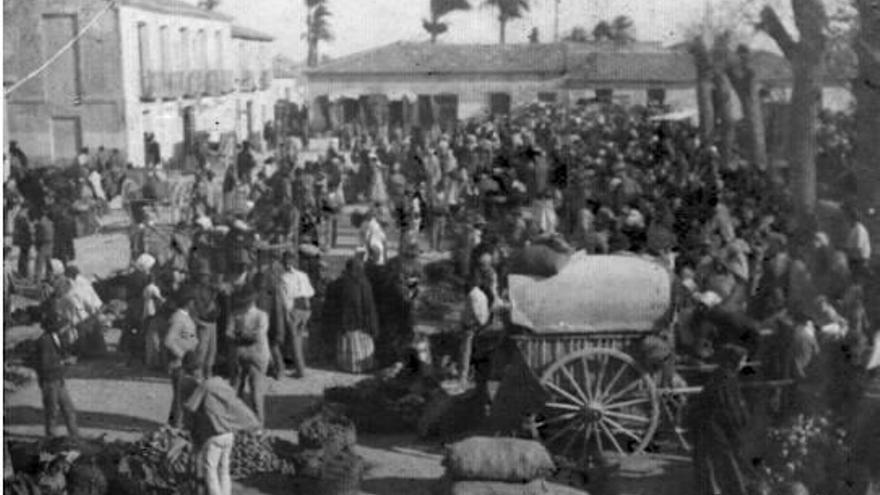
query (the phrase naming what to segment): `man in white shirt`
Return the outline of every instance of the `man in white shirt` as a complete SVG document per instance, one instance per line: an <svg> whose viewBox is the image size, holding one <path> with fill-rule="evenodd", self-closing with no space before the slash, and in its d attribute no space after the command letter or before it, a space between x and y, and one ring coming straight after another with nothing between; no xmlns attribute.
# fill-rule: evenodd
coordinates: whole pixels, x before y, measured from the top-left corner
<svg viewBox="0 0 880 495"><path fill-rule="evenodd" d="M311 305L310 300L316 293L306 273L296 268L296 253L292 251L284 252L282 260L284 271L279 278L277 290L279 303L282 305L284 328L277 346L284 347L294 363L298 377L306 376L305 339L308 334L308 324L311 314ZM279 374L283 372L283 358L276 364L279 369Z"/></svg>
<svg viewBox="0 0 880 495"><path fill-rule="evenodd" d="M843 211L848 223L849 228L849 232L846 240L845 251L849 260L852 273L857 277L864 276L869 265L872 251L870 236L866 228L861 221L860 214L854 205L844 205Z"/></svg>

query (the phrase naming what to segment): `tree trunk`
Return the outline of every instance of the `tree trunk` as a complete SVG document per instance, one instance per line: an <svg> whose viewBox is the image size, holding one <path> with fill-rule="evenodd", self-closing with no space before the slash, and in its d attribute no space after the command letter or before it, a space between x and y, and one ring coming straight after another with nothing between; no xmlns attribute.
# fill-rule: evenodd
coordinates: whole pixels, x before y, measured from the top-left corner
<svg viewBox="0 0 880 495"><path fill-rule="evenodd" d="M812 54L800 54L792 63L794 79L790 105L789 121L790 135L789 164L794 173L792 179L797 210L806 218L814 213L817 198L815 157L817 152L816 129L821 103L821 82L822 64L820 58L817 64Z"/></svg>
<svg viewBox="0 0 880 495"><path fill-rule="evenodd" d="M768 165L765 125L761 100L755 72L751 64L751 57L740 47L740 57L735 66L728 69L728 76L741 104L744 119L746 123L748 157L751 162L761 170L765 170Z"/></svg>
<svg viewBox="0 0 880 495"><path fill-rule="evenodd" d="M696 85L696 93L698 106L700 135L703 142L709 142L712 138L714 133L715 115L712 94L713 83L711 77L712 73L711 64L708 53L708 49L701 37L695 38L691 47L691 52L694 58L697 78Z"/></svg>
<svg viewBox="0 0 880 495"><path fill-rule="evenodd" d="M731 82L723 70L719 69L714 72L712 79L715 92L714 95L714 105L718 122L717 122L720 135L719 149L721 158L721 169L730 169L733 158L735 144L736 130L736 125L733 113L733 90Z"/></svg>
<svg viewBox="0 0 880 495"><path fill-rule="evenodd" d="M499 18L499 40L500 44L504 45L506 41L506 28L507 20L504 18Z"/></svg>
<svg viewBox="0 0 880 495"><path fill-rule="evenodd" d="M856 134L855 139L855 164L858 176L858 198L860 207L864 210L880 206L880 145L880 0L858 0L856 3L861 27L856 38L855 47L859 65L858 77L853 81L852 88L856 102L855 121Z"/></svg>
<svg viewBox="0 0 880 495"><path fill-rule="evenodd" d="M816 131L821 102L821 76L824 71L824 59L827 46L827 30L828 20L822 0L791 0L795 23L800 35L800 41L794 40L782 23L774 9L766 6L762 12L761 27L773 38L791 64L793 83L789 114L789 165L793 173L792 179L796 210L799 214L801 226L814 215L816 202Z"/></svg>

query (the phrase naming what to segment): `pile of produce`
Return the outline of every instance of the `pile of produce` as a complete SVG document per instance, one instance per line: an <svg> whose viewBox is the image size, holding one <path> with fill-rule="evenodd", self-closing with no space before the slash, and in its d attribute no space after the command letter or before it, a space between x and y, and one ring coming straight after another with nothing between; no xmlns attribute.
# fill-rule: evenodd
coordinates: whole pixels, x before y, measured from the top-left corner
<svg viewBox="0 0 880 495"><path fill-rule="evenodd" d="M356 444L357 440L356 428L354 422L346 416L340 408L327 405L319 405L299 426L298 433L299 445L306 449L320 449L341 450L353 448Z"/></svg>
<svg viewBox="0 0 880 495"><path fill-rule="evenodd" d="M295 475L295 468L293 462L282 458L278 453L278 439L261 433L243 432L236 436L231 459L231 468L232 478L237 480L248 478L257 474L270 473L279 473L287 475Z"/></svg>
<svg viewBox="0 0 880 495"><path fill-rule="evenodd" d="M364 461L354 451L357 439L357 434L354 422L345 415L339 406L321 404L308 411L306 419L302 421L298 430L299 448L294 457L298 476L296 482L296 492L332 494L358 494L364 471Z"/></svg>
<svg viewBox="0 0 880 495"><path fill-rule="evenodd" d="M423 412L426 401L425 394L399 380L391 379L371 378L360 382L351 387L333 387L326 390L324 394L325 402L342 406L343 413L351 419L359 431L373 433L386 433L406 431L414 431Z"/></svg>
<svg viewBox="0 0 880 495"><path fill-rule="evenodd" d="M841 478L840 473L844 473L850 453L845 431L837 426L825 416L809 416L799 415L786 425L769 429L763 462L763 470L771 487L780 488L802 483L811 493L836 493Z"/></svg>
<svg viewBox="0 0 880 495"><path fill-rule="evenodd" d="M11 364L7 362L8 363L4 363L4 392L11 393L17 391L36 379L36 374L32 369Z"/></svg>
<svg viewBox="0 0 880 495"><path fill-rule="evenodd" d="M117 473L123 486L138 493L154 493L183 494L195 488L192 484L196 477L197 469L195 452L188 434L184 431L167 427L163 427L145 435L126 451L117 464Z"/></svg>
<svg viewBox="0 0 880 495"><path fill-rule="evenodd" d="M10 443L10 449L16 476L5 484L10 493L31 494L30 486L39 486L41 495L52 494L77 493L83 495L123 494L136 495L187 495L198 492L197 452L188 434L184 431L163 426L133 443L116 442L110 443L100 439L76 443L63 439L46 442ZM278 473L291 476L295 473L294 461L283 459L277 452L279 440L262 434L240 432L237 436L232 452L231 469L233 479L245 479L261 473Z"/></svg>

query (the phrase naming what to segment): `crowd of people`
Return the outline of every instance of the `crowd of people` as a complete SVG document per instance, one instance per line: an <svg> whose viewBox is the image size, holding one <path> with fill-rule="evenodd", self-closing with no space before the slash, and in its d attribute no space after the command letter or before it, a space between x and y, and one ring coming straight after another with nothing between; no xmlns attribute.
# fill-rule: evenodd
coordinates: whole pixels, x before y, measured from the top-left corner
<svg viewBox="0 0 880 495"><path fill-rule="evenodd" d="M433 129L347 135L315 160L307 160L286 141L261 165L245 141L219 185L208 166L198 171L192 187L190 211L176 235L164 240L171 255L156 252L143 239L156 221L148 207L134 207L131 252L134 269L127 281L128 310L124 348L152 365L162 362L170 371L174 393L169 422L183 424L187 379L208 380L220 369L262 423L267 377L306 376L307 360L332 358L343 369L359 372L400 362L413 349L415 303L425 274L418 257L422 249L453 252L455 278L466 301L457 373L468 379L475 336L503 318L508 305L506 275L516 271L512 254L528 245L547 244L594 254L626 254L652 257L674 274L677 323L650 343L668 350L655 353L660 370L677 355L720 364L718 378L709 382L699 405L695 457L701 493L744 493L746 467L738 459L734 437L747 422L740 392L731 384L746 358L763 360L767 374L795 381L781 396L780 414L830 410L864 430L855 440L876 438L877 420L864 419L880 403L880 339L871 309L878 292L870 237L859 210L846 202L810 218L795 210L784 169L760 170L738 156L729 164L690 122L662 120L657 109L608 106L559 107L536 104L504 118L472 120L447 130ZM49 193L36 200L25 175L13 173L16 187L26 199L14 216L13 240L23 253L36 250L36 276L61 276L52 260L70 263L75 258ZM113 158L92 160L85 150L76 172L83 194L99 205L117 193L129 198L150 196L149 186L127 182ZM351 215L360 232L359 243L338 280L325 281L320 258L335 245L342 206L367 203L370 208ZM72 408L65 391L44 394L63 408ZM28 256L19 257L19 275L29 276ZM69 283L54 294L61 300L79 286ZM864 458L877 477L877 455ZM10 156L26 165L22 152L10 149ZM44 364L44 372L54 377L55 368Z"/></svg>

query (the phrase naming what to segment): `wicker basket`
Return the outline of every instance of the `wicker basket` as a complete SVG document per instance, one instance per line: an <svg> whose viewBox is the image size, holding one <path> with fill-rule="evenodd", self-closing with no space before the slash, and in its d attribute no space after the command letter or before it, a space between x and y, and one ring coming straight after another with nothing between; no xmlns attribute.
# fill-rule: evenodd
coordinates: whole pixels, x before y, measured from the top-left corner
<svg viewBox="0 0 880 495"><path fill-rule="evenodd" d="M341 452L325 460L318 485L317 494L322 495L358 495L360 491L360 486L364 471L364 460L352 452Z"/></svg>

